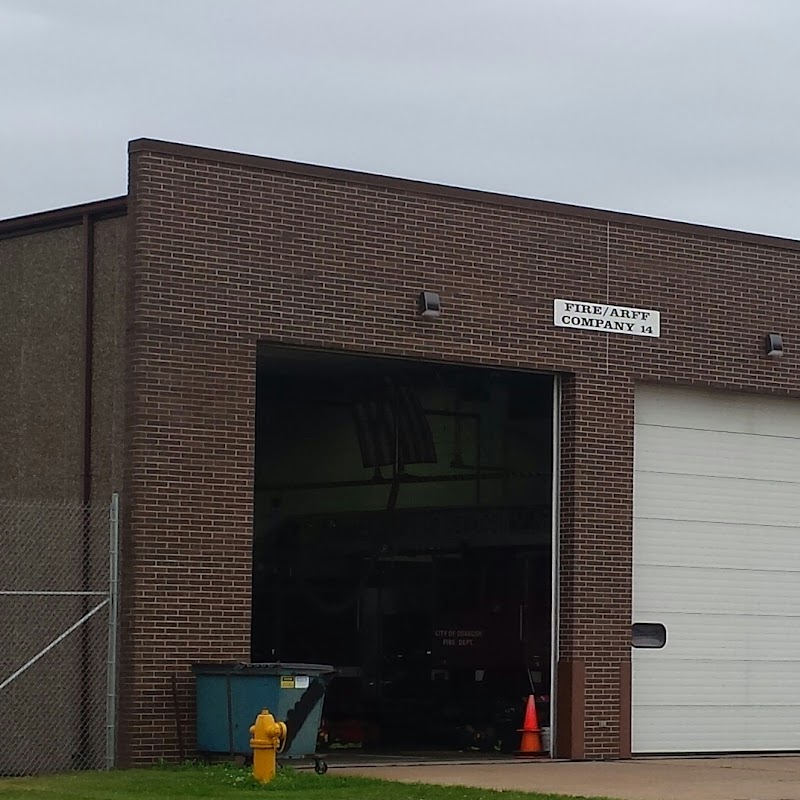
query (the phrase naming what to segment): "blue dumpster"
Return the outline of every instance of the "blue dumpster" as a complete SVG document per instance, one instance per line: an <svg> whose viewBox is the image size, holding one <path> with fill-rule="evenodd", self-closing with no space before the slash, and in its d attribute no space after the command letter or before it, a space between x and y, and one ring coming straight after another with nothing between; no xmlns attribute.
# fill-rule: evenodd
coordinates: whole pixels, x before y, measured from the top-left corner
<svg viewBox="0 0 800 800"><path fill-rule="evenodd" d="M266 708L279 720L287 723L287 741L282 757L300 758L314 755L327 683L334 673L333 667L328 665L285 663L228 663L224 664L195 664L197 720L197 750L202 753L213 754L250 755L250 728L261 711Z"/></svg>

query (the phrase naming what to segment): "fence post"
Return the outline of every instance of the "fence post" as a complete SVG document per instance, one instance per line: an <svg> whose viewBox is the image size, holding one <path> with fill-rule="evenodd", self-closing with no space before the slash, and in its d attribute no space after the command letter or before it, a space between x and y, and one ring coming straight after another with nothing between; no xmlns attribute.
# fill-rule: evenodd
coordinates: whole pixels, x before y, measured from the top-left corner
<svg viewBox="0 0 800 800"><path fill-rule="evenodd" d="M111 500L109 519L109 602L108 634L107 678L106 727L106 769L112 769L116 763L117 703L118 667L117 663L118 639L119 556L119 494L113 493Z"/></svg>

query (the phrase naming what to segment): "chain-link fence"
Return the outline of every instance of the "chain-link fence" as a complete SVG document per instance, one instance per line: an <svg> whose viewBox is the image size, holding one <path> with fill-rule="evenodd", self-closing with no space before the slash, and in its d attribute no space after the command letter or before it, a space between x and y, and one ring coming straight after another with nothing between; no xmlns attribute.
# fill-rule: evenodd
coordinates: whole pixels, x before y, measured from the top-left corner
<svg viewBox="0 0 800 800"><path fill-rule="evenodd" d="M0 763L0 776L112 767L114 763L116 720L116 656L117 644L118 498L114 496L110 504L102 507L76 504L0 500Z"/></svg>

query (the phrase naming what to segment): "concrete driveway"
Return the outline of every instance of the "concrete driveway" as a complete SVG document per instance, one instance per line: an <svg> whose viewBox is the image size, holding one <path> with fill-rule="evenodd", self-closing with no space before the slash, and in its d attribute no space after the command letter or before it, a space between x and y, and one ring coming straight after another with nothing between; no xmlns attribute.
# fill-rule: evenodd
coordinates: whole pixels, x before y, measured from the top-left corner
<svg viewBox="0 0 800 800"><path fill-rule="evenodd" d="M470 786L629 800L800 800L800 756L746 756L717 758L653 759L611 762L560 762L556 761L360 767L335 770L340 774L350 774L401 781Z"/></svg>

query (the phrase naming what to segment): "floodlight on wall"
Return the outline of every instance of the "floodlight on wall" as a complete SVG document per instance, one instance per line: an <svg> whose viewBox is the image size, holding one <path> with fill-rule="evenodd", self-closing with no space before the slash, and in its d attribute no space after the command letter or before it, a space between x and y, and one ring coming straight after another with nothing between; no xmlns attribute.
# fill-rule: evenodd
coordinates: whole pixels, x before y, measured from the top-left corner
<svg viewBox="0 0 800 800"><path fill-rule="evenodd" d="M442 310L440 298L436 292L423 291L419 293L418 302L418 312L422 317L431 318L437 318L441 316Z"/></svg>
<svg viewBox="0 0 800 800"><path fill-rule="evenodd" d="M767 356L771 358L779 358L783 356L784 348L782 337L780 334L775 333L771 333L766 335L764 342L765 351Z"/></svg>

